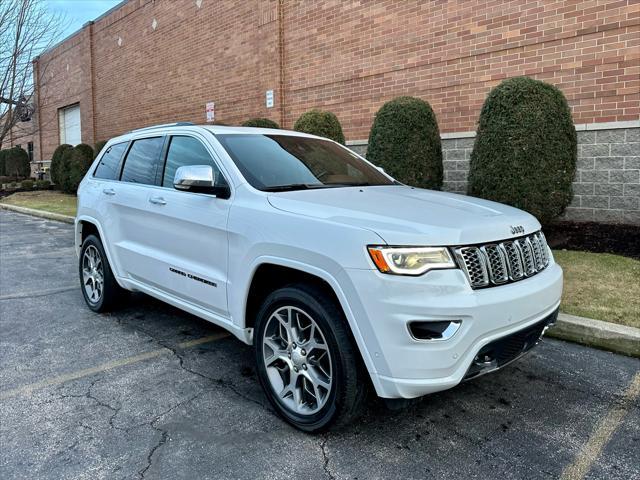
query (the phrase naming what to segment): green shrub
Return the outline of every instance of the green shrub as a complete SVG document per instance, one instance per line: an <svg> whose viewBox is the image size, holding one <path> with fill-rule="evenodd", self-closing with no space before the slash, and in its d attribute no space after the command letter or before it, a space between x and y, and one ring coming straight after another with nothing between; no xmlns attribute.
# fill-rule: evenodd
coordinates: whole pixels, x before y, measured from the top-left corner
<svg viewBox="0 0 640 480"><path fill-rule="evenodd" d="M61 188L64 193L75 194L79 184L93 162L93 149L89 146L85 144L80 144L64 152L62 161L65 168L64 172L62 173Z"/></svg>
<svg viewBox="0 0 640 480"><path fill-rule="evenodd" d="M0 176L6 176L6 158L8 151L8 149L2 149L4 150L0 150Z"/></svg>
<svg viewBox="0 0 640 480"><path fill-rule="evenodd" d="M24 189L28 190L32 190L34 186L34 181L32 180L23 180L21 183L21 187Z"/></svg>
<svg viewBox="0 0 640 480"><path fill-rule="evenodd" d="M384 104L377 112L370 132L367 151L367 159L384 169L387 173L403 183L421 188L440 189L443 181L443 169L441 139L435 114L428 103L418 98L405 96L396 98Z"/></svg>
<svg viewBox="0 0 640 480"><path fill-rule="evenodd" d="M49 189L51 182L48 180L37 180L35 183L36 188L46 190L44 189Z"/></svg>
<svg viewBox="0 0 640 480"><path fill-rule="evenodd" d="M253 118L244 122L241 126L248 127L269 128L276 129L280 128L279 124L274 121L267 118Z"/></svg>
<svg viewBox="0 0 640 480"><path fill-rule="evenodd" d="M58 189L60 189L62 185L62 177L63 173L66 169L63 163L64 161L64 156L65 152L70 151L73 147L68 144L62 144L56 148L52 156L51 164L50 169L50 173L51 179Z"/></svg>
<svg viewBox="0 0 640 480"><path fill-rule="evenodd" d="M504 81L490 92L481 110L477 135L471 156L468 194L508 204L527 211L537 217L541 223L546 224L561 215L572 200L572 182L576 169L577 147L577 137L568 104L562 92L552 85L526 77L516 77Z"/></svg>
<svg viewBox="0 0 640 480"><path fill-rule="evenodd" d="M331 139L339 143L344 144L345 140L341 125L336 115L331 112L314 109L302 114L294 124L294 130L319 136Z"/></svg>
<svg viewBox="0 0 640 480"><path fill-rule="evenodd" d="M16 179L16 180L30 176L30 163L28 153L22 148L17 146L7 150L4 156L4 166L7 175Z"/></svg>
<svg viewBox="0 0 640 480"><path fill-rule="evenodd" d="M95 159L104 147L106 145L107 141L103 141L105 140L101 141L100 141L95 144L94 155L93 159L94 158Z"/></svg>

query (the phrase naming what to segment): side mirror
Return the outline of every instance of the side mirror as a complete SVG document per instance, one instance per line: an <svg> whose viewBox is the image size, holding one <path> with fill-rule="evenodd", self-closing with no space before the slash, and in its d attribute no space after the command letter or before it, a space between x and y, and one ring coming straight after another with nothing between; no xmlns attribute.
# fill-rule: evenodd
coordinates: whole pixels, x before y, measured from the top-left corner
<svg viewBox="0 0 640 480"><path fill-rule="evenodd" d="M377 166L376 165L376 169L380 171L381 173L386 174L386 173L383 167Z"/></svg>
<svg viewBox="0 0 640 480"><path fill-rule="evenodd" d="M215 182L215 175L211 166L207 165L194 165L190 166L182 166L177 169L174 178L174 187L179 190L203 193L216 193Z"/></svg>

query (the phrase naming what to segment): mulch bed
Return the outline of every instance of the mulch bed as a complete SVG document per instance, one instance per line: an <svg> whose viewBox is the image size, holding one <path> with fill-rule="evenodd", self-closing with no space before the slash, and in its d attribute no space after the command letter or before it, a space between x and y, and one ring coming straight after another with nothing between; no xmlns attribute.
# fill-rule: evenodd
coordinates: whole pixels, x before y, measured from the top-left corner
<svg viewBox="0 0 640 480"><path fill-rule="evenodd" d="M565 221L555 223L544 228L544 233L551 248L556 249L579 250L601 253L611 253L625 256L640 259L640 225L603 224L592 222L570 222Z"/></svg>

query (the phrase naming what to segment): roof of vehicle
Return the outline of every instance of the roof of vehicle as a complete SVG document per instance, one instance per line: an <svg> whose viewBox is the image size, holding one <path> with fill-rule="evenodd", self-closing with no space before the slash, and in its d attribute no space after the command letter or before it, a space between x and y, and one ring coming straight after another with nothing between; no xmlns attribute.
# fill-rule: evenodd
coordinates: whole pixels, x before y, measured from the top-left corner
<svg viewBox="0 0 640 480"><path fill-rule="evenodd" d="M282 135L296 136L314 138L322 138L317 136L301 132L290 130L263 128L235 126L210 125L202 124L199 125L188 122L177 122L173 123L153 125L129 131L121 136L132 134L136 135L155 132L160 133L164 131L170 131L174 129L204 129L216 134L240 134L273 135L277 134Z"/></svg>

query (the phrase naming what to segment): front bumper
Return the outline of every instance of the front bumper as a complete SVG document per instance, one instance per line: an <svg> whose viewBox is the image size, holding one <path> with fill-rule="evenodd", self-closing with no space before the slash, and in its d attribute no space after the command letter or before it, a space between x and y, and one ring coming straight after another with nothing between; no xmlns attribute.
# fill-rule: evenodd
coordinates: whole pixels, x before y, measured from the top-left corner
<svg viewBox="0 0 640 480"><path fill-rule="evenodd" d="M421 277L407 277L384 275L372 270L345 270L342 280L367 351L374 367L370 374L378 395L384 398L413 398L453 387L465 379L481 350L492 342L528 328L550 317L558 308L562 292L562 269L552 261L545 270L530 278L514 283L481 290L471 290L461 270L447 270L433 271ZM416 340L408 331L408 325L414 321L447 321L461 321L460 329L450 339L443 341ZM497 365L483 369L483 373L495 369Z"/></svg>

